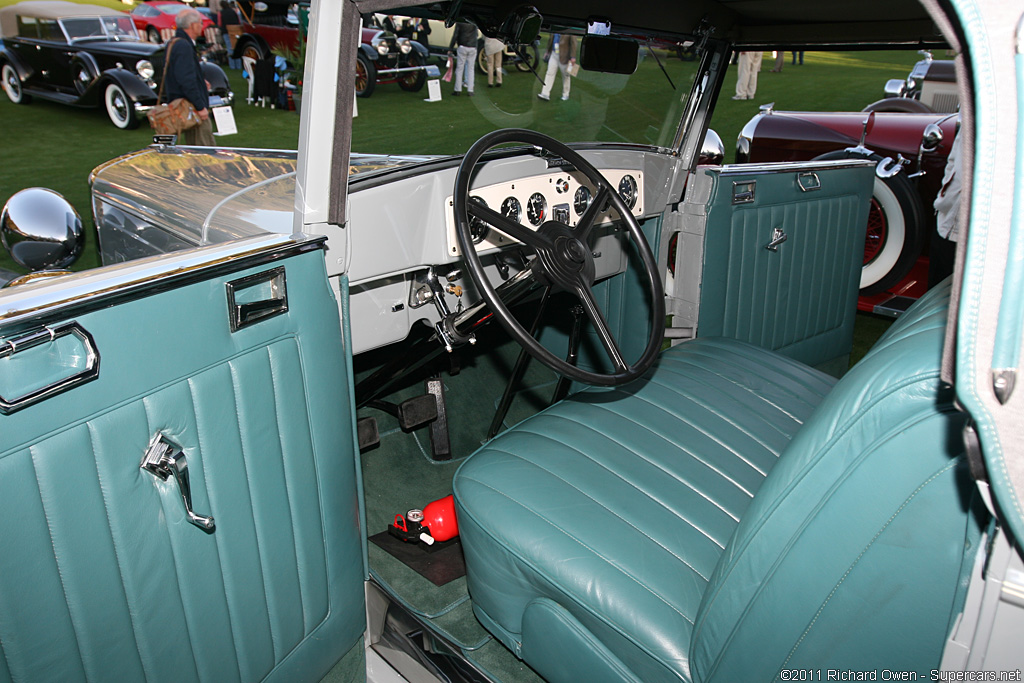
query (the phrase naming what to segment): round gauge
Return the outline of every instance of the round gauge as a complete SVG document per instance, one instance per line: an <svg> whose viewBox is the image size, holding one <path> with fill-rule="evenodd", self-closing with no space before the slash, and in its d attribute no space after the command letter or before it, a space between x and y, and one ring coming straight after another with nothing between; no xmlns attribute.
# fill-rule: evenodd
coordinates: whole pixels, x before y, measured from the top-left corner
<svg viewBox="0 0 1024 683"><path fill-rule="evenodd" d="M621 198L629 209L633 209L636 204L638 192L638 187L637 182L633 176L626 174L621 180L618 186L618 191Z"/></svg>
<svg viewBox="0 0 1024 683"><path fill-rule="evenodd" d="M504 200L501 206L501 211L502 215L514 222L518 223L521 221L522 209L520 202L514 197L510 196Z"/></svg>
<svg viewBox="0 0 1024 683"><path fill-rule="evenodd" d="M545 197L540 193L534 193L528 200L526 211L527 218L532 225L539 226L545 219L547 206Z"/></svg>
<svg viewBox="0 0 1024 683"><path fill-rule="evenodd" d="M584 186L580 186L577 190L574 197L574 208L577 214L581 216L586 211L590 204L592 199L591 193L588 187Z"/></svg>
<svg viewBox="0 0 1024 683"><path fill-rule="evenodd" d="M489 226L485 221L477 217L471 216L469 222L469 227L472 240L474 244L478 244L483 241L489 231ZM486 208L487 204L483 199L477 196L471 196L469 201L476 203Z"/></svg>

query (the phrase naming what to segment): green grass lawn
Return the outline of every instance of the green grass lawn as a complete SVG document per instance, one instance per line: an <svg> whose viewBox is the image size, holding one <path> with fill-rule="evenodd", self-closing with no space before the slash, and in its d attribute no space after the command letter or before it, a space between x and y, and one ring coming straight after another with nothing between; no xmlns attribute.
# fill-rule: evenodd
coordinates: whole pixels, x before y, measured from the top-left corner
<svg viewBox="0 0 1024 683"><path fill-rule="evenodd" d="M665 57L662 62L678 89L673 93L666 85L665 77L652 58L642 62L640 77L629 80L630 96L622 107L598 121L588 115L586 91L595 83L582 78L574 82L574 98L567 102L541 102L535 97L541 85L533 74L514 71L506 75L502 89L486 89L486 79L477 74L477 97L451 97L451 84L442 83L442 102L425 103L426 89L419 93L404 92L395 84L379 85L371 98L358 99L358 116L353 122L353 150L358 152L425 153L461 153L481 135L495 127L552 126L568 139L616 140L615 128L645 124L652 142L664 135L657 114L665 106L658 98L677 97L688 89L695 64ZM149 145L152 135L145 122L135 131L117 131L100 110L79 109L37 100L28 105L15 106L0 94L0 203L24 187L44 186L62 193L78 210L89 229L86 252L73 267L83 269L99 266L89 198L88 175L100 163ZM773 62L770 52L765 55L754 100L732 101L737 72L730 68L711 125L725 141L728 162L733 160L735 136L762 104L774 102L777 109L820 111L858 110L881 96L886 79L905 76L919 56L913 51L806 53L804 66L790 64L788 55L782 73L770 73ZM296 149L299 119L296 113L245 105L247 86L239 71L229 72L236 99L234 111L239 133L219 140L231 147ZM0 267L22 272L1 250Z"/></svg>
<svg viewBox="0 0 1024 683"><path fill-rule="evenodd" d="M648 58L643 78L630 80L631 96L622 111L610 112L601 130L588 128L590 123L583 93L587 84L581 81L575 85L579 99L546 103L536 100L541 85L531 73L508 73L501 89L485 89L485 80L479 76L477 97L450 97L451 84L442 83L444 97L441 102L424 102L425 93L405 93L396 84L380 85L372 97L358 100L358 115L353 124L353 150L363 152L389 151L393 153L462 152L483 133L496 127L532 127L542 120L564 132L566 139L579 139L581 128L601 139L615 139L614 128L645 120L652 130L661 122L651 112L654 99L670 95L660 69ZM28 105L16 106L0 95L0 127L4 132L0 146L0 202L24 187L45 186L62 193L77 208L92 232L88 177L91 170L105 161L148 145L152 136L145 121L137 131L117 131L99 110L79 109L37 100ZM787 64L781 73L770 73L771 56L766 54L755 100L734 101L729 98L735 87L735 69L728 74L712 125L726 143L727 160L732 160L733 142L741 127L763 103L774 102L778 109L827 110L858 110L878 97L886 79L905 75L918 56L911 52L873 52L807 53L803 67ZM220 139L229 146L293 149L297 146L299 117L293 113L245 105L247 85L237 70L229 74L238 99L234 108L239 134ZM673 58L663 60L679 91L686 91L694 65ZM86 252L75 266L77 270L98 265L94 235L90 234ZM5 255L0 256L0 267L18 270Z"/></svg>

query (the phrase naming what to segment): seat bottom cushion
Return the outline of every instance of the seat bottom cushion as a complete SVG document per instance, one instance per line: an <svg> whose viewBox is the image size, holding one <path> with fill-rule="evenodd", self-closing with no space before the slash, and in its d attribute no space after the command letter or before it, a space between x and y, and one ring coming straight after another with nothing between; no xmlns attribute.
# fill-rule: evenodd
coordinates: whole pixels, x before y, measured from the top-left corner
<svg viewBox="0 0 1024 683"><path fill-rule="evenodd" d="M566 642L591 643L600 656L593 660L620 663L641 680L689 680L688 654L693 620L712 571L744 511L786 445L835 383L834 379L790 359L741 342L719 338L689 341L666 352L644 378L623 388L586 390L503 433L470 457L456 475L454 487L471 596L479 619L504 643L542 673L559 669L555 662L531 661L531 648L522 646L544 636L524 634L524 614L533 602L550 600L565 609L558 621L574 631ZM533 648L536 658L558 658L557 648Z"/></svg>

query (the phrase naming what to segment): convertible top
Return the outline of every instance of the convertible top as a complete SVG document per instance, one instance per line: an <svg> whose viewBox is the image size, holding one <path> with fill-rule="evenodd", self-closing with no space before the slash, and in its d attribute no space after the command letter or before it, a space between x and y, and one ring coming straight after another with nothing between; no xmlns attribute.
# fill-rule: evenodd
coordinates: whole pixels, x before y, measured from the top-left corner
<svg viewBox="0 0 1024 683"><path fill-rule="evenodd" d="M47 19L58 19L70 17L127 16L125 12L103 6L77 3L64 0L27 0L27 1L0 8L0 36L11 37L18 35L17 20L18 15Z"/></svg>

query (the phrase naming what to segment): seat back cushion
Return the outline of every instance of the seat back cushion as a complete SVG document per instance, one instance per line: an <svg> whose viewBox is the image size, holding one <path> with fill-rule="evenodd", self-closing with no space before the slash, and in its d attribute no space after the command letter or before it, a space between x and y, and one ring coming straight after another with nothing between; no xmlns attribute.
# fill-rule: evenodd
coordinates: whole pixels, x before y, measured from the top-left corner
<svg viewBox="0 0 1024 683"><path fill-rule="evenodd" d="M883 669L925 672L938 666L944 641L961 595L958 589L963 563L973 559L981 523L961 446L962 415L954 409L952 388L939 382L939 367L950 287L938 287L915 305L835 388L791 442L746 511L712 575L696 617L691 640L691 674L698 681L774 680L781 669Z"/></svg>

